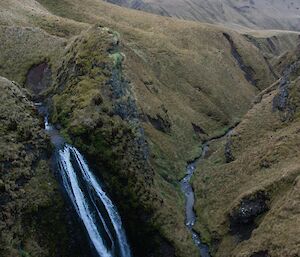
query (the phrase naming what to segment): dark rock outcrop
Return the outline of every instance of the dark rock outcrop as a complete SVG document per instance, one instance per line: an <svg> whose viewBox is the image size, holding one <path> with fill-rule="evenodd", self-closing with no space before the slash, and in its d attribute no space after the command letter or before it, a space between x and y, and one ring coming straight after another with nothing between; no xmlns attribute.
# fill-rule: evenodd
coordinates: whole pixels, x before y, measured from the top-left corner
<svg viewBox="0 0 300 257"><path fill-rule="evenodd" d="M269 209L267 202L269 200L267 196L264 192L259 192L254 195L249 196L241 200L239 206L233 210L229 217L230 223L230 232L234 235L241 241L249 239L253 230L257 227L256 218L268 211Z"/></svg>
<svg viewBox="0 0 300 257"><path fill-rule="evenodd" d="M278 94L273 98L273 101L272 106L273 112L277 111L277 110L281 112L280 114L281 118L282 121L286 121L292 118L295 111L292 105L289 104L289 98L290 92L289 92L291 85L290 77L294 75L294 74L300 67L300 61L297 61L287 67L283 72L283 75L280 81Z"/></svg>
<svg viewBox="0 0 300 257"><path fill-rule="evenodd" d="M35 95L37 95L51 86L52 80L52 72L50 67L47 62L43 62L34 66L28 71L25 86Z"/></svg>
<svg viewBox="0 0 300 257"><path fill-rule="evenodd" d="M279 89L279 93L274 97L273 102L273 111L277 110L282 111L284 111L287 105L288 98L289 94L288 89L290 85L290 82L287 77L283 77L280 81Z"/></svg>
<svg viewBox="0 0 300 257"><path fill-rule="evenodd" d="M147 118L153 127L158 130L165 133L170 133L171 131L171 124L168 120L164 119L158 114L157 113L156 117L152 117L149 115L147 115Z"/></svg>
<svg viewBox="0 0 300 257"><path fill-rule="evenodd" d="M233 156L232 149L232 141L230 137L231 136L228 136L226 141L225 148L224 152L225 158L226 163L229 163L235 160L235 157Z"/></svg>
<svg viewBox="0 0 300 257"><path fill-rule="evenodd" d="M195 133L200 136L201 135L208 135L204 130L204 129L197 125L193 123L192 122L192 126Z"/></svg>

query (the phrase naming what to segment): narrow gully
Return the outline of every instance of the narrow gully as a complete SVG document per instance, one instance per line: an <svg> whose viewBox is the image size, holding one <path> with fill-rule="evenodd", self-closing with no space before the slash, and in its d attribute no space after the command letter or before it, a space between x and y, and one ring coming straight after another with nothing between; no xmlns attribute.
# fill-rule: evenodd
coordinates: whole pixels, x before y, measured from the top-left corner
<svg viewBox="0 0 300 257"><path fill-rule="evenodd" d="M217 136L213 137L202 144L202 152L200 156L193 161L188 164L186 170L186 174L180 182L181 189L185 197L185 216L186 214L185 224L189 231L191 232L194 243L198 248L201 257L211 257L210 252L208 245L202 242L201 237L193 228L195 224L196 220L196 215L194 209L195 200L195 196L193 188L190 182L192 178L196 171L197 166L198 166L203 162L206 157L207 152L209 151L209 147L210 143L215 142L213 141L221 140L226 137L229 137L236 126L238 126L239 122L237 122L227 130L224 134Z"/></svg>
<svg viewBox="0 0 300 257"><path fill-rule="evenodd" d="M232 126L223 134L219 136L213 137L206 141L202 146L202 151L201 156L197 158L192 162L187 165L185 177L180 181L181 189L185 196L186 202L185 206L186 218L186 225L192 234L192 237L195 244L199 249L201 257L210 257L209 247L201 241L201 235L197 234L193 228L196 221L196 215L194 211L195 195L190 181L196 170L196 167L203 162L209 149L209 144L217 140L221 140L226 137L230 137L234 129L238 126L240 122L237 122ZM283 76L280 80L279 92L273 100L273 110L275 109L284 110L286 107L286 99L288 95L289 80L288 76L300 67L300 62L297 61L287 67L283 72Z"/></svg>

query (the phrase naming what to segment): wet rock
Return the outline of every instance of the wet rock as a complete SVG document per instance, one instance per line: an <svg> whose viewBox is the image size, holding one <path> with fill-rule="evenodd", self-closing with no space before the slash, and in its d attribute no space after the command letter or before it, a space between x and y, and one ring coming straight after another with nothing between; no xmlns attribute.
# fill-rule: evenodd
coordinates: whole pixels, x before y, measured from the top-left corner
<svg viewBox="0 0 300 257"><path fill-rule="evenodd" d="M124 96L126 96L128 88L128 84L127 81L122 78L122 74L120 69L116 68L112 70L111 78L109 83L111 86L112 91L114 99L119 99Z"/></svg>
<svg viewBox="0 0 300 257"><path fill-rule="evenodd" d="M26 81L25 86L36 95L37 95L46 89L51 85L52 81L52 74L51 70L49 66L46 62L43 62L39 64L32 67L28 72Z"/></svg>
<svg viewBox="0 0 300 257"><path fill-rule="evenodd" d="M260 252L256 252L251 255L251 257L269 257L268 251L258 251Z"/></svg>
<svg viewBox="0 0 300 257"><path fill-rule="evenodd" d="M122 101L119 101L115 103L114 109L115 113L123 119L125 120L130 119L135 119L138 115L136 107L134 100L129 98L126 102Z"/></svg>
<svg viewBox="0 0 300 257"><path fill-rule="evenodd" d="M230 230L231 234L237 236L238 240L243 241L249 239L251 235L253 230L258 226L255 221L258 216L268 211L269 209L267 202L269 199L264 192L259 192L255 195L252 195L242 199L238 207L234 209L229 218L230 222Z"/></svg>
<svg viewBox="0 0 300 257"><path fill-rule="evenodd" d="M226 163L229 163L235 160L235 157L233 156L232 149L232 141L230 137L231 136L227 137L227 142L226 140L224 155L225 155L225 159Z"/></svg>

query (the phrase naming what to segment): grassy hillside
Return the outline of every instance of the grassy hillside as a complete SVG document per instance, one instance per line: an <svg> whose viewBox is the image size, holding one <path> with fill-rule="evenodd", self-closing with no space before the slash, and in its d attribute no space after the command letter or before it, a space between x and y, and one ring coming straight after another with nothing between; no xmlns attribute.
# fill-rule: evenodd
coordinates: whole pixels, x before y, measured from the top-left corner
<svg viewBox="0 0 300 257"><path fill-rule="evenodd" d="M171 136L152 128L151 124L144 123L145 128L157 141L164 140L170 141L163 144L171 151L177 151L171 155L180 156L188 149L185 145L198 144L197 133L193 131L192 123L206 131L200 137L205 138L205 133L213 134L235 122L247 109L257 89L264 88L272 82L273 78L265 61L256 47L246 39L238 34L218 27L189 22L185 22L131 11L100 2L88 1L84 7L79 1L67 1L56 3L52 1L39 1L53 13L62 14L67 18L77 19L82 22L97 22L113 29L120 34L122 45L122 51L125 55L125 71L132 82L137 101L145 120L159 120L158 115L169 123L174 123L171 133L174 137L173 143ZM258 81L257 88L249 84L232 53L231 46L223 34L224 30L230 34L244 62L254 69L253 79ZM178 138L187 144L180 146L177 141ZM176 143L177 147L171 145Z"/></svg>
<svg viewBox="0 0 300 257"><path fill-rule="evenodd" d="M202 224L198 228L203 231L209 231L208 241L215 244L215 256L237 256L241 257L260 256L294 256L299 254L299 245L295 235L300 232L297 225L299 220L298 213L299 200L297 195L300 170L299 161L299 75L299 57L293 52L294 60L293 65L286 64L283 71L284 78L264 93L251 110L246 114L241 123L236 127L231 135L211 144L211 151L205 162L200 165L198 174L194 181L194 185L197 196L197 204L196 209ZM230 152L231 159L226 158Z"/></svg>
<svg viewBox="0 0 300 257"><path fill-rule="evenodd" d="M222 27L162 17L126 9L99 1L59 0L0 1L0 38L2 42L0 56L0 75L24 84L29 67L45 61L51 66L53 86L47 90L52 109L52 121L59 124L66 139L78 146L90 160L96 173L103 178L121 213L133 249L137 256L196 256L196 249L184 224L184 201L177 182L184 175L186 162L199 155L201 143L208 138L222 134L231 126L240 120L250 107L255 94L268 87L276 79L263 54L269 54L268 59L283 53L286 46L295 46L296 35L277 31L253 37L257 41L261 40L264 47L259 47L243 34ZM269 38L275 36L276 51L270 52L265 49Z"/></svg>

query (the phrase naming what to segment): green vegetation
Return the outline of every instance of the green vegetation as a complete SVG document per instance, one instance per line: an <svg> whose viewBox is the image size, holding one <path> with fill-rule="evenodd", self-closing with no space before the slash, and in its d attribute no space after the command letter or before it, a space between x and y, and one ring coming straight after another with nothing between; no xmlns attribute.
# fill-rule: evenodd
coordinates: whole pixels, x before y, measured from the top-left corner
<svg viewBox="0 0 300 257"><path fill-rule="evenodd" d="M122 63L123 58L122 53L117 52L112 54L109 56L113 59L114 63L115 68L116 67L120 67L120 66Z"/></svg>
<svg viewBox="0 0 300 257"><path fill-rule="evenodd" d="M57 68L57 61L63 52L63 50L66 45L66 40L52 36L39 29L35 28L12 27L0 26L0 38L1 42L0 49L0 63L5 65L0 65L0 74L5 77L21 84L25 83L26 74L32 65L40 63L47 60L53 68Z"/></svg>
<svg viewBox="0 0 300 257"><path fill-rule="evenodd" d="M214 248L215 256L249 257L256 252L267 252L271 256L293 256L298 250L290 250L299 248L298 242L293 238L299 231L297 225L298 200L297 193L299 189L298 181L300 173L299 158L299 100L299 79L291 83L289 90L289 97L287 111L292 111L293 117L288 121L282 123L280 111L272 112L272 104L274 97L278 92L276 88L262 96L262 101L254 106L245 116L230 137L232 154L235 158L234 162L226 163L224 157L225 138L215 142L211 146L210 155L204 163L199 166L199 171L193 182L197 199L196 210L201 222L197 224L197 229L204 232L205 239L209 241ZM230 232L230 221L229 217L240 205L244 198L256 199L258 192L263 192L269 199L267 203L269 210L254 220L258 228L253 231L249 240L240 242L236 240L236 236ZM213 244L214 240L220 241L217 245ZM291 74L291 80L296 75Z"/></svg>
<svg viewBox="0 0 300 257"><path fill-rule="evenodd" d="M159 225L154 222L154 213L158 211L159 201L153 187L153 174L150 165L141 159L139 150L135 144L136 128L113 112L115 103L112 97L112 87L109 83L113 69L120 68L121 62L117 65L110 56L109 51L115 43L114 34L107 29L96 26L79 36L69 48L54 84L53 109L52 122L61 124L63 128L63 133L68 135L71 142L83 151L91 162L99 176L105 181L112 196L116 202L127 227L127 233L132 240L132 244L138 255L146 255L149 249L156 249L158 255L163 244L163 233ZM141 213L148 214L148 219L142 219ZM136 223L141 225L140 230L136 230ZM119 52L114 54L118 60ZM144 242L143 247L139 246L140 242ZM116 79L122 79L119 75ZM146 240L151 237L151 241Z"/></svg>
<svg viewBox="0 0 300 257"><path fill-rule="evenodd" d="M69 251L68 247L60 247L64 245L73 245L70 241L69 232L67 227L65 205L58 190L58 186L49 168L48 158L51 151L50 144L48 139L43 131L43 124L37 116L36 110L32 102L28 100L26 93L16 84L4 78L0 77L1 102L0 109L0 117L1 121L0 130L0 161L1 169L0 176L1 210L0 237L0 256L28 256L32 257L47 256L57 256L57 254L62 254L68 256L72 255L72 251L77 251L76 246L73 250Z"/></svg>
<svg viewBox="0 0 300 257"><path fill-rule="evenodd" d="M244 116L251 106L253 98L259 91L246 81L243 73L231 52L230 46L222 33L230 34L244 63L252 68L262 90L273 82L274 78L261 52L268 53L273 62L277 61L277 54L282 54L286 46L294 46L295 34L277 32L263 32L252 36L262 41L264 46L270 37L278 36L279 53L269 53L265 47L257 48L243 34L223 27L159 17L117 7L101 1L89 0L30 0L21 2L17 0L5 0L0 2L0 39L0 74L23 85L29 68L33 65L46 60L51 66L54 86L42 93L50 102L52 122L61 125L61 132L69 142L74 144L87 156L96 174L103 180L120 211L136 256L195 256L197 251L184 224L184 200L178 182L184 174L187 161L199 156L201 143L209 138L222 134ZM206 242L212 243L212 239L220 240L225 253L229 253L235 246L228 232L227 219L229 203L237 199L233 206L237 206L245 192L256 192L253 187L271 176L268 166L285 167L286 163L278 161L292 140L279 146L275 150L267 145L269 132L284 138L287 125L279 122L275 113L271 115L269 105L264 97L261 104L248 113L241 124L246 124L241 141L238 135L233 135L233 154L238 158L235 162L226 164L223 149L226 143L217 141L211 145L211 155L194 180L197 197L198 228ZM26 118L31 114L8 122L7 127L1 126L0 131L5 136L9 127L15 142L6 146L5 141L1 141L5 150L1 155L14 156L8 162L19 158L23 168L16 170L10 182L0 180L0 188L13 187L15 177L29 173L28 194L24 195L27 205L17 206L21 213L26 214L26 227L20 227L20 233L15 235L15 240L9 230L4 245L13 244L7 251L13 251L12 255L48 256L55 255L60 247L56 241L67 242L66 229L63 224L63 204L45 161L41 161L33 169L22 144L36 140L36 155L43 150L38 147L46 142L34 136L38 133L42 138L41 121ZM277 169L273 179L286 190L294 175L282 183ZM298 110L298 91L294 86L291 90L291 104ZM7 119L11 106L19 108L20 103L1 104ZM264 191L280 194L269 183ZM283 55L280 59L285 63L289 62L290 55ZM38 219L40 214L46 219L45 224ZM278 64L275 71L280 72L283 65ZM246 151L240 160L239 151ZM287 152L289 156L296 142ZM70 254L70 249L63 248L66 252ZM16 222L15 228L19 227L20 222ZM249 174L242 173L249 168ZM299 117L296 110L295 121ZM54 231L61 234L55 237Z"/></svg>

